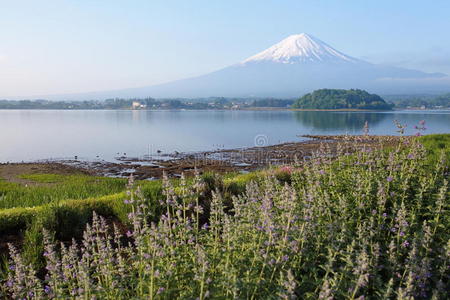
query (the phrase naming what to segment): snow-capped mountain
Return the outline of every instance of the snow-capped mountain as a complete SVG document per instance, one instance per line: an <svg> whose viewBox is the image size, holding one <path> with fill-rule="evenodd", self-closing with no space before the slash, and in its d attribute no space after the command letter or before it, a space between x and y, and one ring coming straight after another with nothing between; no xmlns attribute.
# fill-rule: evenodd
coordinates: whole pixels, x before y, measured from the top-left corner
<svg viewBox="0 0 450 300"><path fill-rule="evenodd" d="M305 33L300 34L291 35L280 42L261 52L255 55L250 57L241 63L246 64L256 62L271 62L289 64L312 62L348 62L357 63L358 60L342 53L333 48L322 41L312 36Z"/></svg>
<svg viewBox="0 0 450 300"><path fill-rule="evenodd" d="M187 98L216 96L243 97L255 96L262 97L298 97L313 90L321 88L358 88L381 94L402 94L444 92L450 91L450 77L439 73L427 73L420 71L381 65L377 65L351 57L337 50L313 36L304 33L289 36L271 47L236 64L202 76L175 81L169 83L145 87L102 92L67 95L61 95L45 98L52 99L80 100L85 99L102 99L114 97L122 97L126 98L137 97L183 97Z"/></svg>

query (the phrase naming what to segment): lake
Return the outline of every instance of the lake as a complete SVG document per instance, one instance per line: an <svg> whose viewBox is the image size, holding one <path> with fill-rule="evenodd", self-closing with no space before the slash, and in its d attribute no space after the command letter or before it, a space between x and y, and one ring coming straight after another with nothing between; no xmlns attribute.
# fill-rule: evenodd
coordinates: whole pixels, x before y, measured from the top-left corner
<svg viewBox="0 0 450 300"><path fill-rule="evenodd" d="M77 111L59 110L0 110L0 162L12 162L72 158L76 155L80 159L99 159L112 160L119 155L138 157L156 154L158 150L164 153L198 151L266 145L305 140L297 135L314 134L361 134L365 121L369 122L369 134L397 135L394 119L407 125L406 134L415 134L414 125L425 119L427 129L424 133L450 133L450 111L402 111L380 112L254 111L159 111L81 110Z"/></svg>

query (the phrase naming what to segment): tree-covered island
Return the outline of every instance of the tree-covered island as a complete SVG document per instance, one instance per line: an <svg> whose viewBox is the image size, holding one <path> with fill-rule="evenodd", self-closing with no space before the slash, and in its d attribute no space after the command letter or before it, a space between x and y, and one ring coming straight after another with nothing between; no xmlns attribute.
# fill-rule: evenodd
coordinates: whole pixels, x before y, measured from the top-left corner
<svg viewBox="0 0 450 300"><path fill-rule="evenodd" d="M295 102L292 107L302 109L363 109L386 110L392 109L393 105L388 103L382 98L375 94L371 94L366 91L357 89L343 90L345 89L320 89L304 95Z"/></svg>

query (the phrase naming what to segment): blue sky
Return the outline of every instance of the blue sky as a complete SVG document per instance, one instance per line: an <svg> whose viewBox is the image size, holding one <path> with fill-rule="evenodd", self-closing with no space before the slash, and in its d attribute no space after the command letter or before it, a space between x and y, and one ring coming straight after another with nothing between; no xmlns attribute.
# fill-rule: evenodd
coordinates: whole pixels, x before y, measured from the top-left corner
<svg viewBox="0 0 450 300"><path fill-rule="evenodd" d="M231 0L160 0L139 1L135 0L29 0L0 0L0 98L19 96L82 92L144 86L207 73L238 62L270 46L291 34L306 32L315 36L346 54L376 63L383 63L433 72L450 73L450 1L380 0L376 1L346 0L337 1Z"/></svg>

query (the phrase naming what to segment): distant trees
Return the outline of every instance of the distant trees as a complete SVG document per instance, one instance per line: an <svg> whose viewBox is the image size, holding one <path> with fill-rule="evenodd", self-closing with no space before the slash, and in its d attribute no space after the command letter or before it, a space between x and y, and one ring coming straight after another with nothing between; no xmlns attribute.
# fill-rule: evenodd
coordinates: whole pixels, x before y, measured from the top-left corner
<svg viewBox="0 0 450 300"><path fill-rule="evenodd" d="M103 104L98 101L81 101L75 102L59 101L37 100L20 100L16 101L12 100L0 100L0 109L98 109L103 108Z"/></svg>
<svg viewBox="0 0 450 300"><path fill-rule="evenodd" d="M379 96L375 94L371 94L366 91L357 89L343 90L345 89L320 89L305 95L295 101L292 107L296 108L311 109L367 109L390 110L393 105L387 103Z"/></svg>
<svg viewBox="0 0 450 300"><path fill-rule="evenodd" d="M440 96L438 96L431 101L431 104L437 106L450 107L450 93L445 94Z"/></svg>
<svg viewBox="0 0 450 300"><path fill-rule="evenodd" d="M278 107L283 108L289 107L293 104L295 100L276 99L272 98L267 98L269 99L258 99L252 102L251 106L256 107Z"/></svg>
<svg viewBox="0 0 450 300"><path fill-rule="evenodd" d="M211 97L207 98L171 98L155 99L150 97L144 98L113 98L104 100L68 101L28 100L0 100L0 109L67 109L71 110L82 109L132 109L133 102L137 102L141 105L139 109L193 109L197 110L206 109L231 109L232 107L247 108L255 107L260 108L266 107L283 108L326 109L377 109L382 110L391 109L394 105L385 101L384 99L377 95L369 93L363 90L353 89L349 90L337 89L321 89L305 95L297 100L291 99L269 98L253 98L255 97L241 98ZM414 107L437 108L446 108L450 107L450 93L439 95L391 95L384 98L393 103L399 108Z"/></svg>
<svg viewBox="0 0 450 300"><path fill-rule="evenodd" d="M400 96L391 96L392 100L395 104L395 106L400 108L413 107L417 107L415 108L421 107L430 108L441 107L446 108L450 107L450 93L437 96L427 95Z"/></svg>

